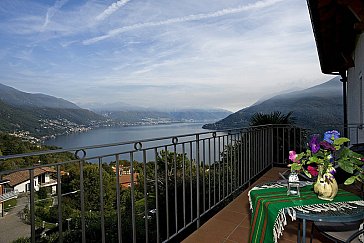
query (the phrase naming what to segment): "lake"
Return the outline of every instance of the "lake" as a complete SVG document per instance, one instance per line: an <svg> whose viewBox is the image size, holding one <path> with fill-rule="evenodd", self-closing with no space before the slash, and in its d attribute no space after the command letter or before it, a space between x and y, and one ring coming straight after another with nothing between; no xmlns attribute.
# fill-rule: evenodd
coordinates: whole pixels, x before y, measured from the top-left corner
<svg viewBox="0 0 364 243"><path fill-rule="evenodd" d="M53 145L67 149L81 147L122 142L140 140L144 139L164 137L169 136L173 136L205 132L210 131L202 128L203 123L176 123L172 124L143 126L119 127L102 128L91 130L87 132L59 136L54 139L46 140L45 145ZM87 150L87 157L115 153L118 151L122 151L126 149L131 149L132 144L129 147L121 149L117 147L107 147L89 150ZM163 141L156 141L148 143L151 146L158 146ZM115 160L115 157L112 156L105 158L102 161L109 162ZM134 159L141 161L142 159L141 153L136 153ZM125 155L124 158L129 160L129 155Z"/></svg>

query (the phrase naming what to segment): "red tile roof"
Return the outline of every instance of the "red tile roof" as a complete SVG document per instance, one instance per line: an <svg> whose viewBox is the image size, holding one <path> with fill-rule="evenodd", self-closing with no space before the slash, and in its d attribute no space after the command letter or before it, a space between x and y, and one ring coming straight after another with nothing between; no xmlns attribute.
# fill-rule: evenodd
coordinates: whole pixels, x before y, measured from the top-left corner
<svg viewBox="0 0 364 243"><path fill-rule="evenodd" d="M9 174L3 177L4 180L9 180L9 186L13 187L28 180L30 180L30 175L29 170L22 170L24 171L20 171ZM34 177L35 177L48 172L49 173L55 173L57 172L53 169L49 167L42 167L40 168L35 168L34 171Z"/></svg>
<svg viewBox="0 0 364 243"><path fill-rule="evenodd" d="M120 184L123 188L127 188L131 183L131 174L126 174L119 176L120 180ZM139 173L134 173L134 183L136 184L138 183L138 179L137 179L139 175Z"/></svg>

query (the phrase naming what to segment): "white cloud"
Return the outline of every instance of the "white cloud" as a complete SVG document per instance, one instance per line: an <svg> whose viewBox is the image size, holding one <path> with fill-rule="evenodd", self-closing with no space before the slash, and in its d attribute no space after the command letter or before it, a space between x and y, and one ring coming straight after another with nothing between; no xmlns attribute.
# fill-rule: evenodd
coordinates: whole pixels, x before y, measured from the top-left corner
<svg viewBox="0 0 364 243"><path fill-rule="evenodd" d="M96 17L96 20L101 21L105 19L111 15L122 7L127 4L130 0L120 0L116 2L107 7L103 12Z"/></svg>
<svg viewBox="0 0 364 243"><path fill-rule="evenodd" d="M252 4L244 5L234 8L227 8L213 12L205 14L201 13L202 14L195 14L182 17L172 18L166 20L160 21L154 21L135 24L114 29L110 30L107 34L91 38L83 41L84 44L87 45L95 43L103 40L108 39L125 32L143 28L160 26L173 24L206 19L219 17L231 14L241 13L242 12L256 9L265 8L273 5L284 0L262 0Z"/></svg>
<svg viewBox="0 0 364 243"><path fill-rule="evenodd" d="M56 14L58 10L62 8L62 6L66 4L69 0L56 0L55 4L47 10L47 12L45 18L44 23L41 29L41 31L44 31L48 25L52 17Z"/></svg>
<svg viewBox="0 0 364 243"><path fill-rule="evenodd" d="M109 5L101 1L70 2L60 7L54 15L50 14L47 27L41 34L38 29L45 23L44 14L49 6L38 2L34 8L34 2L30 3L31 10L25 9L17 11L10 9L8 15L3 11L9 4L0 3L0 15L7 16L0 24L0 37L4 44L0 57L0 82L22 89L26 85L28 91L41 92L78 102L87 101L91 96L94 101L110 103L120 101L145 106L161 105L168 103L174 106L191 106L200 107L213 106L235 110L251 104L263 96L295 86L304 88L330 79L321 74L315 45L306 4L301 0L292 0L276 4L281 1L227 0L171 1L167 0L153 1L155 0L130 1L126 6L114 5L122 1L114 0L114 4ZM105 39L114 37L113 41L97 41ZM86 45L97 42L97 45ZM94 16L102 16L97 20Z"/></svg>

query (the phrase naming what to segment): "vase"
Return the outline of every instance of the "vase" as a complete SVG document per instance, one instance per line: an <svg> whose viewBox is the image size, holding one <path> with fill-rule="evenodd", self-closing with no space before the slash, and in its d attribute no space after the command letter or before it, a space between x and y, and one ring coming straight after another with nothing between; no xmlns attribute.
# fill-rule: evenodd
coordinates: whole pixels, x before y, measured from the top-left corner
<svg viewBox="0 0 364 243"><path fill-rule="evenodd" d="M336 181L334 177L331 173L327 172L328 173L323 173L323 169L321 165L319 167L319 172L316 183L314 185L314 192L318 194L318 198L323 200L327 200L331 201L336 195L338 191L338 186Z"/></svg>

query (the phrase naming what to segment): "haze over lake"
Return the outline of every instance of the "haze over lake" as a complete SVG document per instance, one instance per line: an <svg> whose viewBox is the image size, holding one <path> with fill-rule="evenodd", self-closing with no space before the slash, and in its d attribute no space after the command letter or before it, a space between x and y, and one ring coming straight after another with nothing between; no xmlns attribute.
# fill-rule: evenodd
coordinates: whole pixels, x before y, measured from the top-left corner
<svg viewBox="0 0 364 243"><path fill-rule="evenodd" d="M46 140L45 145L53 145L67 149L88 146L123 142L162 137L171 136L190 134L204 132L210 131L202 128L203 123L177 123L173 124L145 126L123 127L101 128L82 133L76 133L67 135L59 136L54 139ZM87 157L114 153L128 149L132 149L132 145L121 148L119 147L109 147L87 150ZM148 145L157 146L161 144L161 141L156 141L148 144ZM104 159L105 163L114 160L113 155ZM142 157L140 153L135 156L135 160L141 161ZM129 159L126 155L124 159Z"/></svg>

